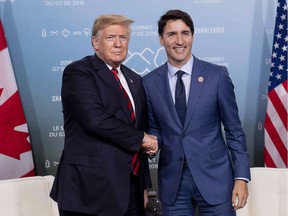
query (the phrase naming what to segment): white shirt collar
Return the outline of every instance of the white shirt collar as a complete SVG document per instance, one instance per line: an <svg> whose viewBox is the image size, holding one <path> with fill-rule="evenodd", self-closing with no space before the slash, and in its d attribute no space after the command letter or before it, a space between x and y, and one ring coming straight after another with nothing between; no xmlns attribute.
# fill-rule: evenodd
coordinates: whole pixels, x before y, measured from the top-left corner
<svg viewBox="0 0 288 216"><path fill-rule="evenodd" d="M193 58L194 58L192 54L191 53L191 57L188 61L183 67L179 69L172 65L167 61L168 71L170 77L173 77L176 73L178 70L182 70L183 71L189 75L191 76L192 74L193 62L194 62Z"/></svg>

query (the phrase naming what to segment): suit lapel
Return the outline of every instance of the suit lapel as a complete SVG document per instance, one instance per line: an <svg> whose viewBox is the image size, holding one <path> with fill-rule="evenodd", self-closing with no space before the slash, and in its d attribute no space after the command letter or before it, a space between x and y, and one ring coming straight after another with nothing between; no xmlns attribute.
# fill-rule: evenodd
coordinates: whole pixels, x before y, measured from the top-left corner
<svg viewBox="0 0 288 216"><path fill-rule="evenodd" d="M127 105L127 103L124 97L123 92L119 89L119 85L114 77L114 76L107 66L102 60L98 58L96 54L95 54L92 61L93 67L97 76L101 79L114 91L117 96L118 102L121 106L128 120L132 123L132 122L129 111Z"/></svg>
<svg viewBox="0 0 288 216"><path fill-rule="evenodd" d="M188 126L190 122L196 107L205 83L206 73L204 72L204 68L201 66L200 61L196 58L194 58L194 60L192 72L191 82L189 94L189 97L187 105L187 110L185 119L185 123L184 128L186 129Z"/></svg>
<svg viewBox="0 0 288 216"><path fill-rule="evenodd" d="M95 73L99 78L100 79L104 81L109 87L114 89L116 90L118 86L117 87L117 82L113 82L115 79L112 73L107 66L102 60L98 58L96 54L95 54L92 59L93 68L95 72Z"/></svg>
<svg viewBox="0 0 288 216"><path fill-rule="evenodd" d="M167 63L163 65L162 65L160 69L160 70L157 71L158 75L156 79L155 80L155 86L158 88L161 95L164 100L164 102L169 110L172 116L179 126L182 127L182 124L178 116L172 96L169 84L168 77L168 70Z"/></svg>

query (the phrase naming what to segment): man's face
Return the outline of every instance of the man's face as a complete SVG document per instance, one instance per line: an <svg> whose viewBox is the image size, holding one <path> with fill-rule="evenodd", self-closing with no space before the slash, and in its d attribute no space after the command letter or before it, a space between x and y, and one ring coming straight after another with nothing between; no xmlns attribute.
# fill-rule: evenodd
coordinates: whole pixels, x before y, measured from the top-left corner
<svg viewBox="0 0 288 216"><path fill-rule="evenodd" d="M164 46L167 54L168 60L169 63L178 68L180 68L191 58L191 54L193 41L193 37L192 33L190 29L183 21L179 19L180 20L172 20L168 21L164 29L162 36L160 36L160 42L162 46Z"/></svg>
<svg viewBox="0 0 288 216"><path fill-rule="evenodd" d="M126 26L118 25L111 25L101 30L97 33L97 35L92 37L92 43L95 50L99 58L103 60L103 61L111 66L116 68L117 67L124 61L127 55L128 50L129 36L129 31L127 27Z"/></svg>

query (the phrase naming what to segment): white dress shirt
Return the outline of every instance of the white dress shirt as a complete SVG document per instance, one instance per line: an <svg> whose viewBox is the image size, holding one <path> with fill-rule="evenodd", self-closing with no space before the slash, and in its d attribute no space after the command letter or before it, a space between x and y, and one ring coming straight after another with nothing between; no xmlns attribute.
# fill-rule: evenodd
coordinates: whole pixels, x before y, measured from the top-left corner
<svg viewBox="0 0 288 216"><path fill-rule="evenodd" d="M167 61L168 69L168 76L169 84L172 96L174 102L175 104L175 92L177 79L177 75L176 74L178 70L181 70L185 72L182 77L183 82L185 87L186 103L187 104L189 97L190 88L191 82L192 73L193 63L193 57L191 54L191 57L187 63L180 69L177 68L172 65L168 62Z"/></svg>

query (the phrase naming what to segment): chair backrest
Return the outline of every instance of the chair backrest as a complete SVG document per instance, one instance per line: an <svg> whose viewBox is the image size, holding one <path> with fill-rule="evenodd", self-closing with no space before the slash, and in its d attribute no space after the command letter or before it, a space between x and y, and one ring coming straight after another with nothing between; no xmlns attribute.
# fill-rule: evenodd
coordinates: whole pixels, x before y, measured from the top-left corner
<svg viewBox="0 0 288 216"><path fill-rule="evenodd" d="M288 169L276 168L254 167L256 168L251 168L251 180L248 185L249 191L249 196L248 201L245 207L237 211L237 216L288 216L287 207L288 209L287 187L288 189Z"/></svg>
<svg viewBox="0 0 288 216"><path fill-rule="evenodd" d="M49 176L40 176L2 180L0 182L0 215L7 216L59 216L57 205L49 196L50 191L54 180L54 176L47 175Z"/></svg>

